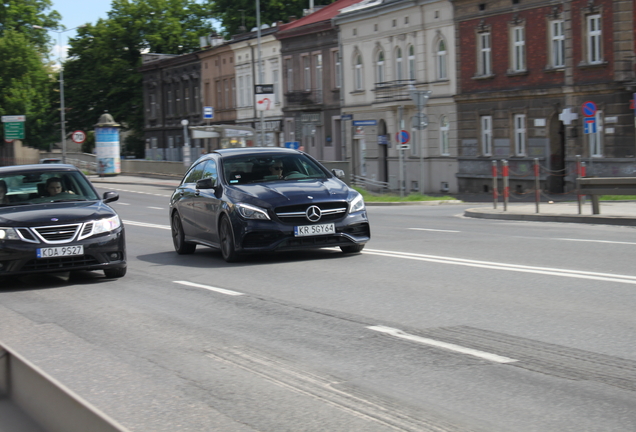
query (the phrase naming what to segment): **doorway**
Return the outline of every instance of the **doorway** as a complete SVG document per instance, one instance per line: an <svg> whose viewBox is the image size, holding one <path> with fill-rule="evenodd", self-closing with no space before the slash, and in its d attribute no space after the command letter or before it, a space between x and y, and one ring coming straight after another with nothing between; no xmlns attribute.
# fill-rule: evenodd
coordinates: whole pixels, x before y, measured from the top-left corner
<svg viewBox="0 0 636 432"><path fill-rule="evenodd" d="M550 131L549 140L550 146L549 167L548 165L549 172L546 178L548 192L551 194L559 194L564 193L566 170L565 157L566 153L565 149L566 145L565 127L562 121L559 120L555 113L550 120Z"/></svg>

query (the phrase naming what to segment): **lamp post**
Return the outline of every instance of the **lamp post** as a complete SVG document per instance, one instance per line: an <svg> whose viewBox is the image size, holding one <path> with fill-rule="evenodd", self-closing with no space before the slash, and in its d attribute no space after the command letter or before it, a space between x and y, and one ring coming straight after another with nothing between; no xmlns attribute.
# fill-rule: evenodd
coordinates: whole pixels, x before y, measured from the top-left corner
<svg viewBox="0 0 636 432"><path fill-rule="evenodd" d="M64 79L63 72L64 68L62 62L62 50L61 37L62 33L68 32L76 29L85 27L87 25L82 25L77 27L60 31L52 30L48 30L58 34L58 60L60 68L60 110L61 132L62 154L62 162L66 164L66 142L65 119ZM36 25L32 25L33 28L40 29L44 29L43 27ZM52 147L48 150L52 153Z"/></svg>

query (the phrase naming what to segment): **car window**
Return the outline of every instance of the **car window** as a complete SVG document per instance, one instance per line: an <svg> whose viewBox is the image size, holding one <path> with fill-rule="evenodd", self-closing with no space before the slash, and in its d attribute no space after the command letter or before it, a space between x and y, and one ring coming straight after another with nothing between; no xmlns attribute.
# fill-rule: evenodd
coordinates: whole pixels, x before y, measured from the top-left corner
<svg viewBox="0 0 636 432"><path fill-rule="evenodd" d="M194 166L188 171L184 177L182 184L191 183L195 183L203 177L203 171L206 161L202 161Z"/></svg>
<svg viewBox="0 0 636 432"><path fill-rule="evenodd" d="M294 154L290 155L247 155L243 156L229 157L223 160L223 174L227 182L232 185L260 182L265 182L287 180L296 180L325 178L326 174L313 160L302 154ZM272 170L272 167L278 167L282 166L282 177Z"/></svg>
<svg viewBox="0 0 636 432"><path fill-rule="evenodd" d="M216 179L217 177L217 164L215 160L208 160L205 164L205 165L203 169L202 178L209 178Z"/></svg>
<svg viewBox="0 0 636 432"><path fill-rule="evenodd" d="M99 198L87 179L80 172L68 171L31 171L23 173L16 173L0 176L0 178L7 186L6 198L0 204L5 206L10 205L20 205L56 201L98 200ZM49 184L54 184L55 188L55 195L53 195L46 189Z"/></svg>

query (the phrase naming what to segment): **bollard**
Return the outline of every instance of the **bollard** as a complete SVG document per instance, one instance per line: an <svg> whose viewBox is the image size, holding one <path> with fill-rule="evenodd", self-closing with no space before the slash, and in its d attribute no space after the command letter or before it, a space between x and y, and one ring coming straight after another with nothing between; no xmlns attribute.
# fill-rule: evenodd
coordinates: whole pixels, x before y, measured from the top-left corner
<svg viewBox="0 0 636 432"><path fill-rule="evenodd" d="M535 186L535 193L536 209L536 213L539 213L540 195L540 177L539 162L538 158L534 158L534 164Z"/></svg>
<svg viewBox="0 0 636 432"><path fill-rule="evenodd" d="M493 201L494 209L497 209L498 194L497 175L497 161L493 159L492 163L492 167L493 187Z"/></svg>
<svg viewBox="0 0 636 432"><path fill-rule="evenodd" d="M504 211L507 211L507 207L509 196L509 169L507 160L502 160L502 167L503 189L503 201Z"/></svg>

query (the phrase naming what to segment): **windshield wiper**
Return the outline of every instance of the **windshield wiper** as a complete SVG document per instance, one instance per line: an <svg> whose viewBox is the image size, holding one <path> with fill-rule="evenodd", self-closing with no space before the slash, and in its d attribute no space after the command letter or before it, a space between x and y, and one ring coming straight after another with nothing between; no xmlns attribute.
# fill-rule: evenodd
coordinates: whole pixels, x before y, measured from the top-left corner
<svg viewBox="0 0 636 432"><path fill-rule="evenodd" d="M84 201L86 201L87 200L83 198L76 198L72 199L64 199L49 201L54 203L65 202Z"/></svg>

